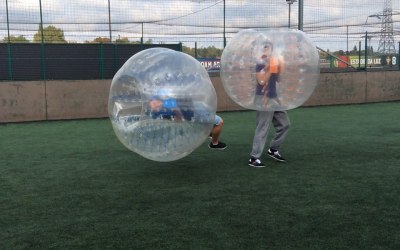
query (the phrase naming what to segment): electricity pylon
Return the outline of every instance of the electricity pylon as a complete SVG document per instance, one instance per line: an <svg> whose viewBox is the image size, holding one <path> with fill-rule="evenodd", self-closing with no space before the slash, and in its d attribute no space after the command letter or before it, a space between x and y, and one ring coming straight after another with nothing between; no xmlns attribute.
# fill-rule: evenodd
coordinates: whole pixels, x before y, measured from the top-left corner
<svg viewBox="0 0 400 250"><path fill-rule="evenodd" d="M376 15L380 20L381 18L381 30L379 44L378 48L378 52L382 54L392 54L396 53L396 51L393 34L392 4L391 0L385 0L385 4L382 13L380 13Z"/></svg>

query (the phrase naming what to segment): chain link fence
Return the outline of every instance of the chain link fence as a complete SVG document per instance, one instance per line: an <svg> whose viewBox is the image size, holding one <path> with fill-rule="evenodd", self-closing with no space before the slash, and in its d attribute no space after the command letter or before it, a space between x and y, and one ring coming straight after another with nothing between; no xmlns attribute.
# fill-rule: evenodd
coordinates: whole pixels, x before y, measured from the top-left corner
<svg viewBox="0 0 400 250"><path fill-rule="evenodd" d="M399 70L400 30L400 1L382 0L327 1L319 0L270 0L149 0L90 0L86 1L36 0L29 1L17 0L3 0L0 4L0 41L5 47L0 50L1 74L6 75L5 79L13 80L13 62L20 59L16 58L20 49L16 44L40 44L41 50L34 56L39 57L41 77L47 77L44 63L58 51L50 49L49 44L59 43L71 45L71 49L78 48L77 44L124 44L133 46L156 45L161 46L172 45L200 59L206 65L212 65L206 59L215 61L220 55L227 42L241 29L276 29L283 28L302 29L321 51L321 68L347 69L352 68L363 69L378 68ZM94 65L98 68L102 63L100 59ZM100 78L109 75L98 73ZM84 63L77 59L76 64Z"/></svg>

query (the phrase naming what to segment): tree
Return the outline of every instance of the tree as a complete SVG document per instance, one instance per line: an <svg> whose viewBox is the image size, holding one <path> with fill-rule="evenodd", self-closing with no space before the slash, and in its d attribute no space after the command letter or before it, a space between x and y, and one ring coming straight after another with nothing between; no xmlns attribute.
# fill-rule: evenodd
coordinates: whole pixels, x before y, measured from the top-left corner
<svg viewBox="0 0 400 250"><path fill-rule="evenodd" d="M336 54L340 56L345 55L345 52L342 50L340 50L335 53Z"/></svg>
<svg viewBox="0 0 400 250"><path fill-rule="evenodd" d="M105 37L99 37L95 38L93 41L89 41L86 43L110 43L110 39Z"/></svg>
<svg viewBox="0 0 400 250"><path fill-rule="evenodd" d="M323 59L327 59L328 61L329 57L329 53L328 55L327 53L322 51L318 51L319 57L319 58Z"/></svg>
<svg viewBox="0 0 400 250"><path fill-rule="evenodd" d="M195 55L195 50L196 49L185 46L183 46L182 48L182 52L183 52L194 57Z"/></svg>
<svg viewBox="0 0 400 250"><path fill-rule="evenodd" d="M148 40L143 43L145 44L153 44L153 40L152 39L148 39Z"/></svg>
<svg viewBox="0 0 400 250"><path fill-rule="evenodd" d="M220 58L222 54L223 50L221 49L219 49L214 46L209 46L207 47L197 48L197 57L200 58ZM195 57L196 53L196 48L192 48L184 46L183 46L182 50L183 52L192 56Z"/></svg>
<svg viewBox="0 0 400 250"><path fill-rule="evenodd" d="M25 37L21 35L19 36L15 36L11 35L9 38L9 39L6 37L3 38L3 42L8 43L6 42L10 41L10 43L25 43L29 42L29 40L25 38Z"/></svg>
<svg viewBox="0 0 400 250"><path fill-rule="evenodd" d="M122 38L120 38L116 39L116 43L123 44L129 44L130 43L128 39L129 38L124 37Z"/></svg>
<svg viewBox="0 0 400 250"><path fill-rule="evenodd" d="M54 26L50 25L45 28L43 28L43 37L44 43L66 43L65 36L64 38L64 33L61 29L57 28ZM42 42L42 32L40 26L37 32L38 33L35 33L33 41L36 42Z"/></svg>
<svg viewBox="0 0 400 250"><path fill-rule="evenodd" d="M358 49L356 45L355 45L351 51L350 50L349 55L358 55Z"/></svg>

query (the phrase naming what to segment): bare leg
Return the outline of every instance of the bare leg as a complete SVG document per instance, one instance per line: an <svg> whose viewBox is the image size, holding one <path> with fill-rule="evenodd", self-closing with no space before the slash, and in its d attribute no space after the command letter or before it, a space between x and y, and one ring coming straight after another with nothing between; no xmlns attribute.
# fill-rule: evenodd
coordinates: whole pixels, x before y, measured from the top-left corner
<svg viewBox="0 0 400 250"><path fill-rule="evenodd" d="M218 144L219 140L219 137L221 133L223 124L223 120L221 120L219 124L215 125L214 126L211 133L212 137L212 142L214 145Z"/></svg>

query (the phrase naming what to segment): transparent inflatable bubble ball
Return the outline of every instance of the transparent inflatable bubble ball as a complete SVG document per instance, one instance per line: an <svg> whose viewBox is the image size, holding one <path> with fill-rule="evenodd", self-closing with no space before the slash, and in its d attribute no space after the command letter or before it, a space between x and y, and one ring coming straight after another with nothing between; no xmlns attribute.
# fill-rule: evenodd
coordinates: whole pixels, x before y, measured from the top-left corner
<svg viewBox="0 0 400 250"><path fill-rule="evenodd" d="M269 30L261 31L250 29L239 31L229 42L223 52L221 60L221 79L225 90L231 99L239 105L248 109L264 111L279 111L293 109L303 104L312 94L318 82L320 69L319 68L319 55L316 48L304 32L297 30Z"/></svg>
<svg viewBox="0 0 400 250"><path fill-rule="evenodd" d="M216 93L208 74L203 66L196 59L184 53L165 48L152 48L140 52L128 59L115 75L111 84L108 102L108 112L115 134L122 144L132 151L150 160L165 162L177 160L188 155L206 140L214 124L217 102Z"/></svg>

